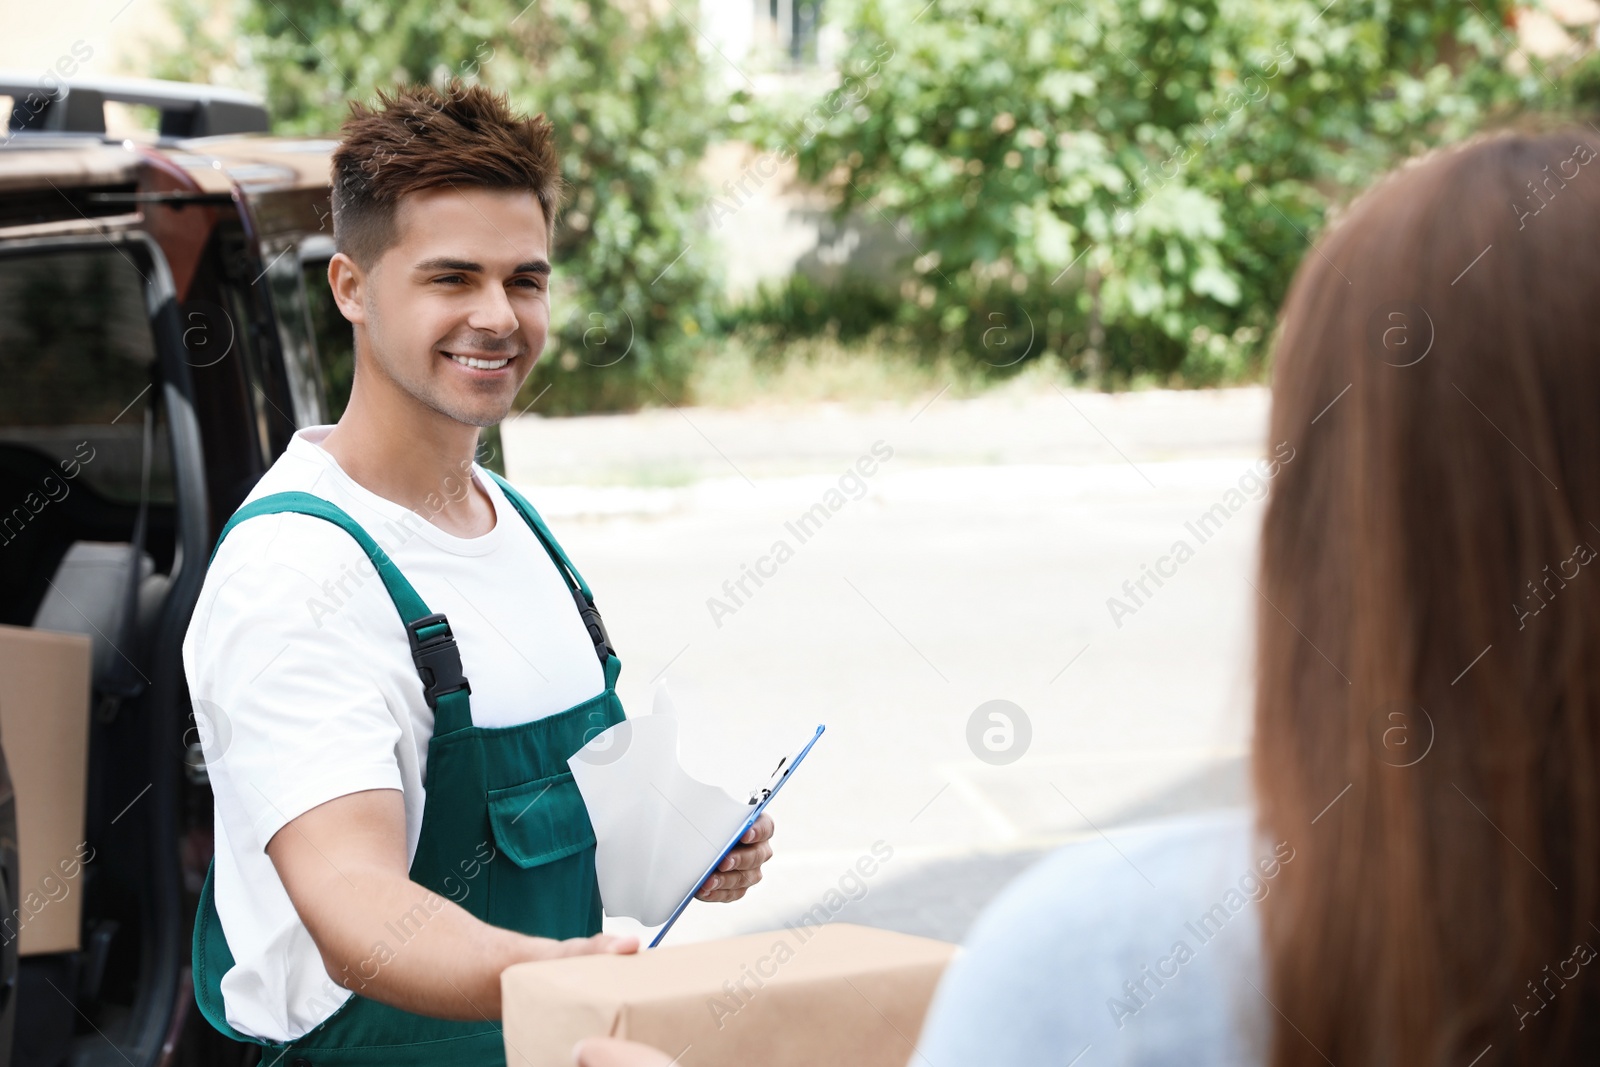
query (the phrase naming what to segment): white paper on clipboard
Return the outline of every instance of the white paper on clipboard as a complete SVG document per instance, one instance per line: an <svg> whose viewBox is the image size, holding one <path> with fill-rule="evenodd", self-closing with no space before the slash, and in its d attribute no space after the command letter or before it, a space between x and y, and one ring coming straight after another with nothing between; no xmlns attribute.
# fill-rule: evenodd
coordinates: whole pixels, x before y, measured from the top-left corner
<svg viewBox="0 0 1600 1067"><path fill-rule="evenodd" d="M667 923L695 893L708 871L742 832L756 801L736 798L721 788L694 780L682 767L678 757L678 720L664 681L656 687L652 714L622 721L594 737L568 761L586 806L596 839L596 873L605 914L630 917L649 927Z"/></svg>
<svg viewBox="0 0 1600 1067"><path fill-rule="evenodd" d="M693 887L681 900L664 925L658 931L648 947L653 948L658 946L687 906L691 903L699 887L715 870L728 853L732 851L751 828L791 774L822 735L825 727L819 724L815 732L798 754L791 758L787 756L781 759L767 783L752 792L748 802L751 806L745 820L727 841L722 849L694 881Z"/></svg>

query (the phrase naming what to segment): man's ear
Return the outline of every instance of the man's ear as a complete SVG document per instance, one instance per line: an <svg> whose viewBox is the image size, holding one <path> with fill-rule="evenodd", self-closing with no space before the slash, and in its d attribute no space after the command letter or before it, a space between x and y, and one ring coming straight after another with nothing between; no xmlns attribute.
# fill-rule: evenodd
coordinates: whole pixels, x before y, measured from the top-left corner
<svg viewBox="0 0 1600 1067"><path fill-rule="evenodd" d="M364 290L368 282L368 275L346 253L338 252L330 259L328 269L328 281L335 301L342 315L353 324L365 324Z"/></svg>

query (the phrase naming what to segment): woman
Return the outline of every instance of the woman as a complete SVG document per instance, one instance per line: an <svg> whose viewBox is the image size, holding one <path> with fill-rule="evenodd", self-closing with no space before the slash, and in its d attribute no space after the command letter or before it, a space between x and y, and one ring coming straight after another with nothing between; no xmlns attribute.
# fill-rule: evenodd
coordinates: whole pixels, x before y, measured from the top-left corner
<svg viewBox="0 0 1600 1067"><path fill-rule="evenodd" d="M1265 513L1258 579L1254 841L1246 819L1218 815L1127 835L1123 851L1156 885L1143 887L1101 843L1063 849L991 905L947 979L923 1032L919 1060L942 1066L1055 1062L1112 1063L1427 1064L1593 1063L1600 1059L1600 997L1593 972L1600 920L1600 574L1588 573L1600 541L1600 179L1595 130L1585 127L1550 133L1499 133L1413 161L1363 194L1305 257L1282 309L1269 437L1296 450L1274 479ZM1222 888L1268 854L1280 862L1237 909Z"/></svg>
<svg viewBox="0 0 1600 1067"><path fill-rule="evenodd" d="M1600 1062L1600 829L1600 572L1600 399L1600 164L1600 136L1589 126L1550 132L1497 133L1414 160L1361 195L1304 257L1281 313L1269 440L1295 448L1270 485L1256 579L1255 809L1190 817L1063 848L1021 877L986 909L939 990L911 1063L947 1067L1039 1064L1502 1065Z"/></svg>

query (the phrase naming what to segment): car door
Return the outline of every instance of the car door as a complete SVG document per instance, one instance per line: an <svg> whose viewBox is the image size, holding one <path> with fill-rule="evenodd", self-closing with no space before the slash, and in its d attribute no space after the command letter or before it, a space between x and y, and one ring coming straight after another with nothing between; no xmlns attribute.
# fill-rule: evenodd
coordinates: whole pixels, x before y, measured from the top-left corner
<svg viewBox="0 0 1600 1067"><path fill-rule="evenodd" d="M71 877L60 854L30 854L29 806L13 741L0 734L18 795L0 770L0 921L17 921L21 935L0 940L0 1064L124 1062L144 1067L170 1061L172 1043L194 1008L188 973L192 897L186 895L180 859L181 790L189 712L179 650L208 558L204 465L189 372L197 349L194 331L218 325L183 317L163 253L132 215L0 232L0 551L0 624L80 631L91 640L92 665L81 844ZM77 916L76 936L30 945L27 933L65 909Z"/></svg>

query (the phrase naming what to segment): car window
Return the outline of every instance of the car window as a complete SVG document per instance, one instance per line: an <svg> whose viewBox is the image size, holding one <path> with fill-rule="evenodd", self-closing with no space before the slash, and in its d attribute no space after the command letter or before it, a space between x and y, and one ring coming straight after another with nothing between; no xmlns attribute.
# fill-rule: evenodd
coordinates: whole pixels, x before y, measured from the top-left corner
<svg viewBox="0 0 1600 1067"><path fill-rule="evenodd" d="M141 269L120 249L108 243L102 248L0 255L0 407L0 448L40 453L54 464L72 464L80 481L111 501L132 502L139 498L144 406L152 400L156 355ZM158 422L152 457L151 500L169 504L174 498L170 456L162 420Z"/></svg>

